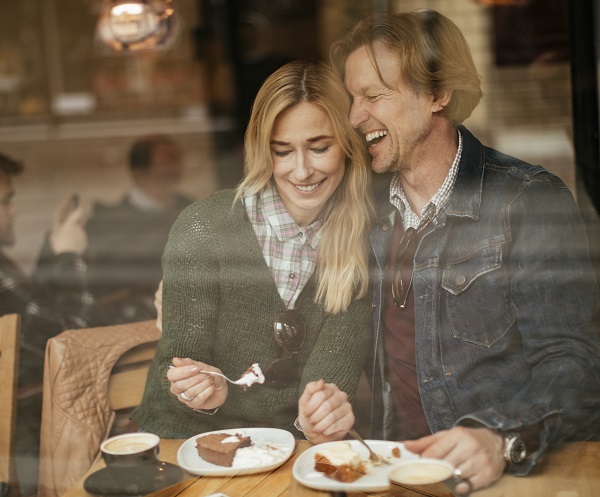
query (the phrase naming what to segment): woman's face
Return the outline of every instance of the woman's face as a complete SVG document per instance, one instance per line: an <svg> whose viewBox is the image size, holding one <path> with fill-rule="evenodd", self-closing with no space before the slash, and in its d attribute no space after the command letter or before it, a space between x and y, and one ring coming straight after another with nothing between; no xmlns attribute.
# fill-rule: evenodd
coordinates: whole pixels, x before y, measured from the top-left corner
<svg viewBox="0 0 600 497"><path fill-rule="evenodd" d="M307 102L302 102L282 112L275 121L271 134L270 143L273 166L273 176L279 194L287 211L299 226L306 226L313 222L326 205L329 199L342 181L345 165L345 155L334 134L333 126L326 112L318 105Z"/></svg>

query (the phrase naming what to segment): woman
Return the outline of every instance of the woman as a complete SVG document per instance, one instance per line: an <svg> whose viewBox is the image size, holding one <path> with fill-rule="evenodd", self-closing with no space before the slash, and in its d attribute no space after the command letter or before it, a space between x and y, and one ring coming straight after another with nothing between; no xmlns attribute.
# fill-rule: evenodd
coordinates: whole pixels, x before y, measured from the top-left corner
<svg viewBox="0 0 600 497"><path fill-rule="evenodd" d="M342 438L355 421L349 401L356 389L366 354L371 316L370 300L366 298L368 282L368 231L372 208L369 193L369 168L362 141L347 121L350 103L342 83L326 68L294 61L278 70L267 79L257 94L245 138L245 178L236 191L222 191L187 208L174 225L163 258L163 334L149 375L143 401L132 417L144 429L168 438L186 438L205 431L252 426L274 426L301 435L294 427L296 416L305 435L316 442ZM260 363L269 381L245 390L201 371L221 372L236 379L253 363ZM275 340L273 328L283 332ZM286 330L303 336L285 336Z"/></svg>

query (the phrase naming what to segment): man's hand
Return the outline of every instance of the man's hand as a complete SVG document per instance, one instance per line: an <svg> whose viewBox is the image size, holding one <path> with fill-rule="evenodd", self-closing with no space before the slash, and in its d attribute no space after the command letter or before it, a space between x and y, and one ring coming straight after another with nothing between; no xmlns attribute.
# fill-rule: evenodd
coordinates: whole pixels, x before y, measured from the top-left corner
<svg viewBox="0 0 600 497"><path fill-rule="evenodd" d="M299 421L307 438L314 443L320 443L342 439L354 424L355 418L346 393L342 391L334 384L321 380L307 384L299 402Z"/></svg>
<svg viewBox="0 0 600 497"><path fill-rule="evenodd" d="M202 370L223 373L219 369L198 361L187 358L173 358L172 363L174 367L169 369L167 373L167 377L171 384L170 390L177 398L181 402L193 409L209 410L222 406L227 398L228 392L226 381L221 377L199 372Z"/></svg>
<svg viewBox="0 0 600 497"><path fill-rule="evenodd" d="M497 433L487 428L468 428L459 426L427 436L417 440L404 442L406 448L422 456L447 460L461 471L463 478L469 479L474 490L486 487L498 480L502 475L506 465L503 453L503 438ZM468 484L462 483L455 488L460 494L469 492Z"/></svg>
<svg viewBox="0 0 600 497"><path fill-rule="evenodd" d="M80 205L69 211L69 206L74 195L69 195L62 200L54 211L53 218L53 223L49 239L52 251L57 255L63 253L72 253L80 255L86 250L88 241L86 233L84 229L85 222L83 210Z"/></svg>

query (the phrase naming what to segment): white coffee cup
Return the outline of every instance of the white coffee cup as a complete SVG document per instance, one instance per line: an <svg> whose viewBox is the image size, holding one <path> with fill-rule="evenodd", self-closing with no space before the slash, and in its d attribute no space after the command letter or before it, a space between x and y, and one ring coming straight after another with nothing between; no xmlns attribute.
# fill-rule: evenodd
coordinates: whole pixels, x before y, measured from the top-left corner
<svg viewBox="0 0 600 497"><path fill-rule="evenodd" d="M159 446L160 438L154 434L143 432L136 432L119 435L105 440L100 446L102 457L109 468L129 468L148 464L152 465L158 463L159 453Z"/></svg>
<svg viewBox="0 0 600 497"><path fill-rule="evenodd" d="M462 478L460 470L456 469L452 464L447 461L441 459L427 458L420 458L396 462L387 475L391 485L396 484L414 487L421 485L429 485L437 483L442 483L454 490L457 484L464 482L470 485L469 481Z"/></svg>

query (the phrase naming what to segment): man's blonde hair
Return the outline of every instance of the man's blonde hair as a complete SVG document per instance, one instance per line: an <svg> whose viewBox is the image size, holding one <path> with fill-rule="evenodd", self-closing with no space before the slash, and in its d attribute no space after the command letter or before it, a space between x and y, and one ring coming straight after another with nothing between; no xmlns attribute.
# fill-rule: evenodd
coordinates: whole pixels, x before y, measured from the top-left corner
<svg viewBox="0 0 600 497"><path fill-rule="evenodd" d="M347 310L352 298L365 296L368 288L368 235L373 210L370 187L370 168L365 146L362 140L349 123L350 100L342 83L327 66L297 61L284 65L267 78L257 93L245 137L244 149L245 159L245 177L238 187L236 199L259 193L272 181L273 169L270 144L272 131L276 118L283 112L303 102L315 103L326 112L333 126L335 137L346 155L344 176L341 183L329 200L318 255L316 300L323 302L326 312L337 313Z"/></svg>
<svg viewBox="0 0 600 497"><path fill-rule="evenodd" d="M451 92L451 101L441 112L455 127L468 118L481 99L482 94L480 78L475 67L469 47L459 28L445 16L433 10L425 9L416 11L399 13L372 13L365 16L352 28L350 32L333 43L330 50L330 59L334 71L343 79L346 59L355 50L364 46L382 82L384 82L373 51L373 43L382 42L386 48L397 55L401 74L405 82L417 91L423 91L433 96L443 91Z"/></svg>

